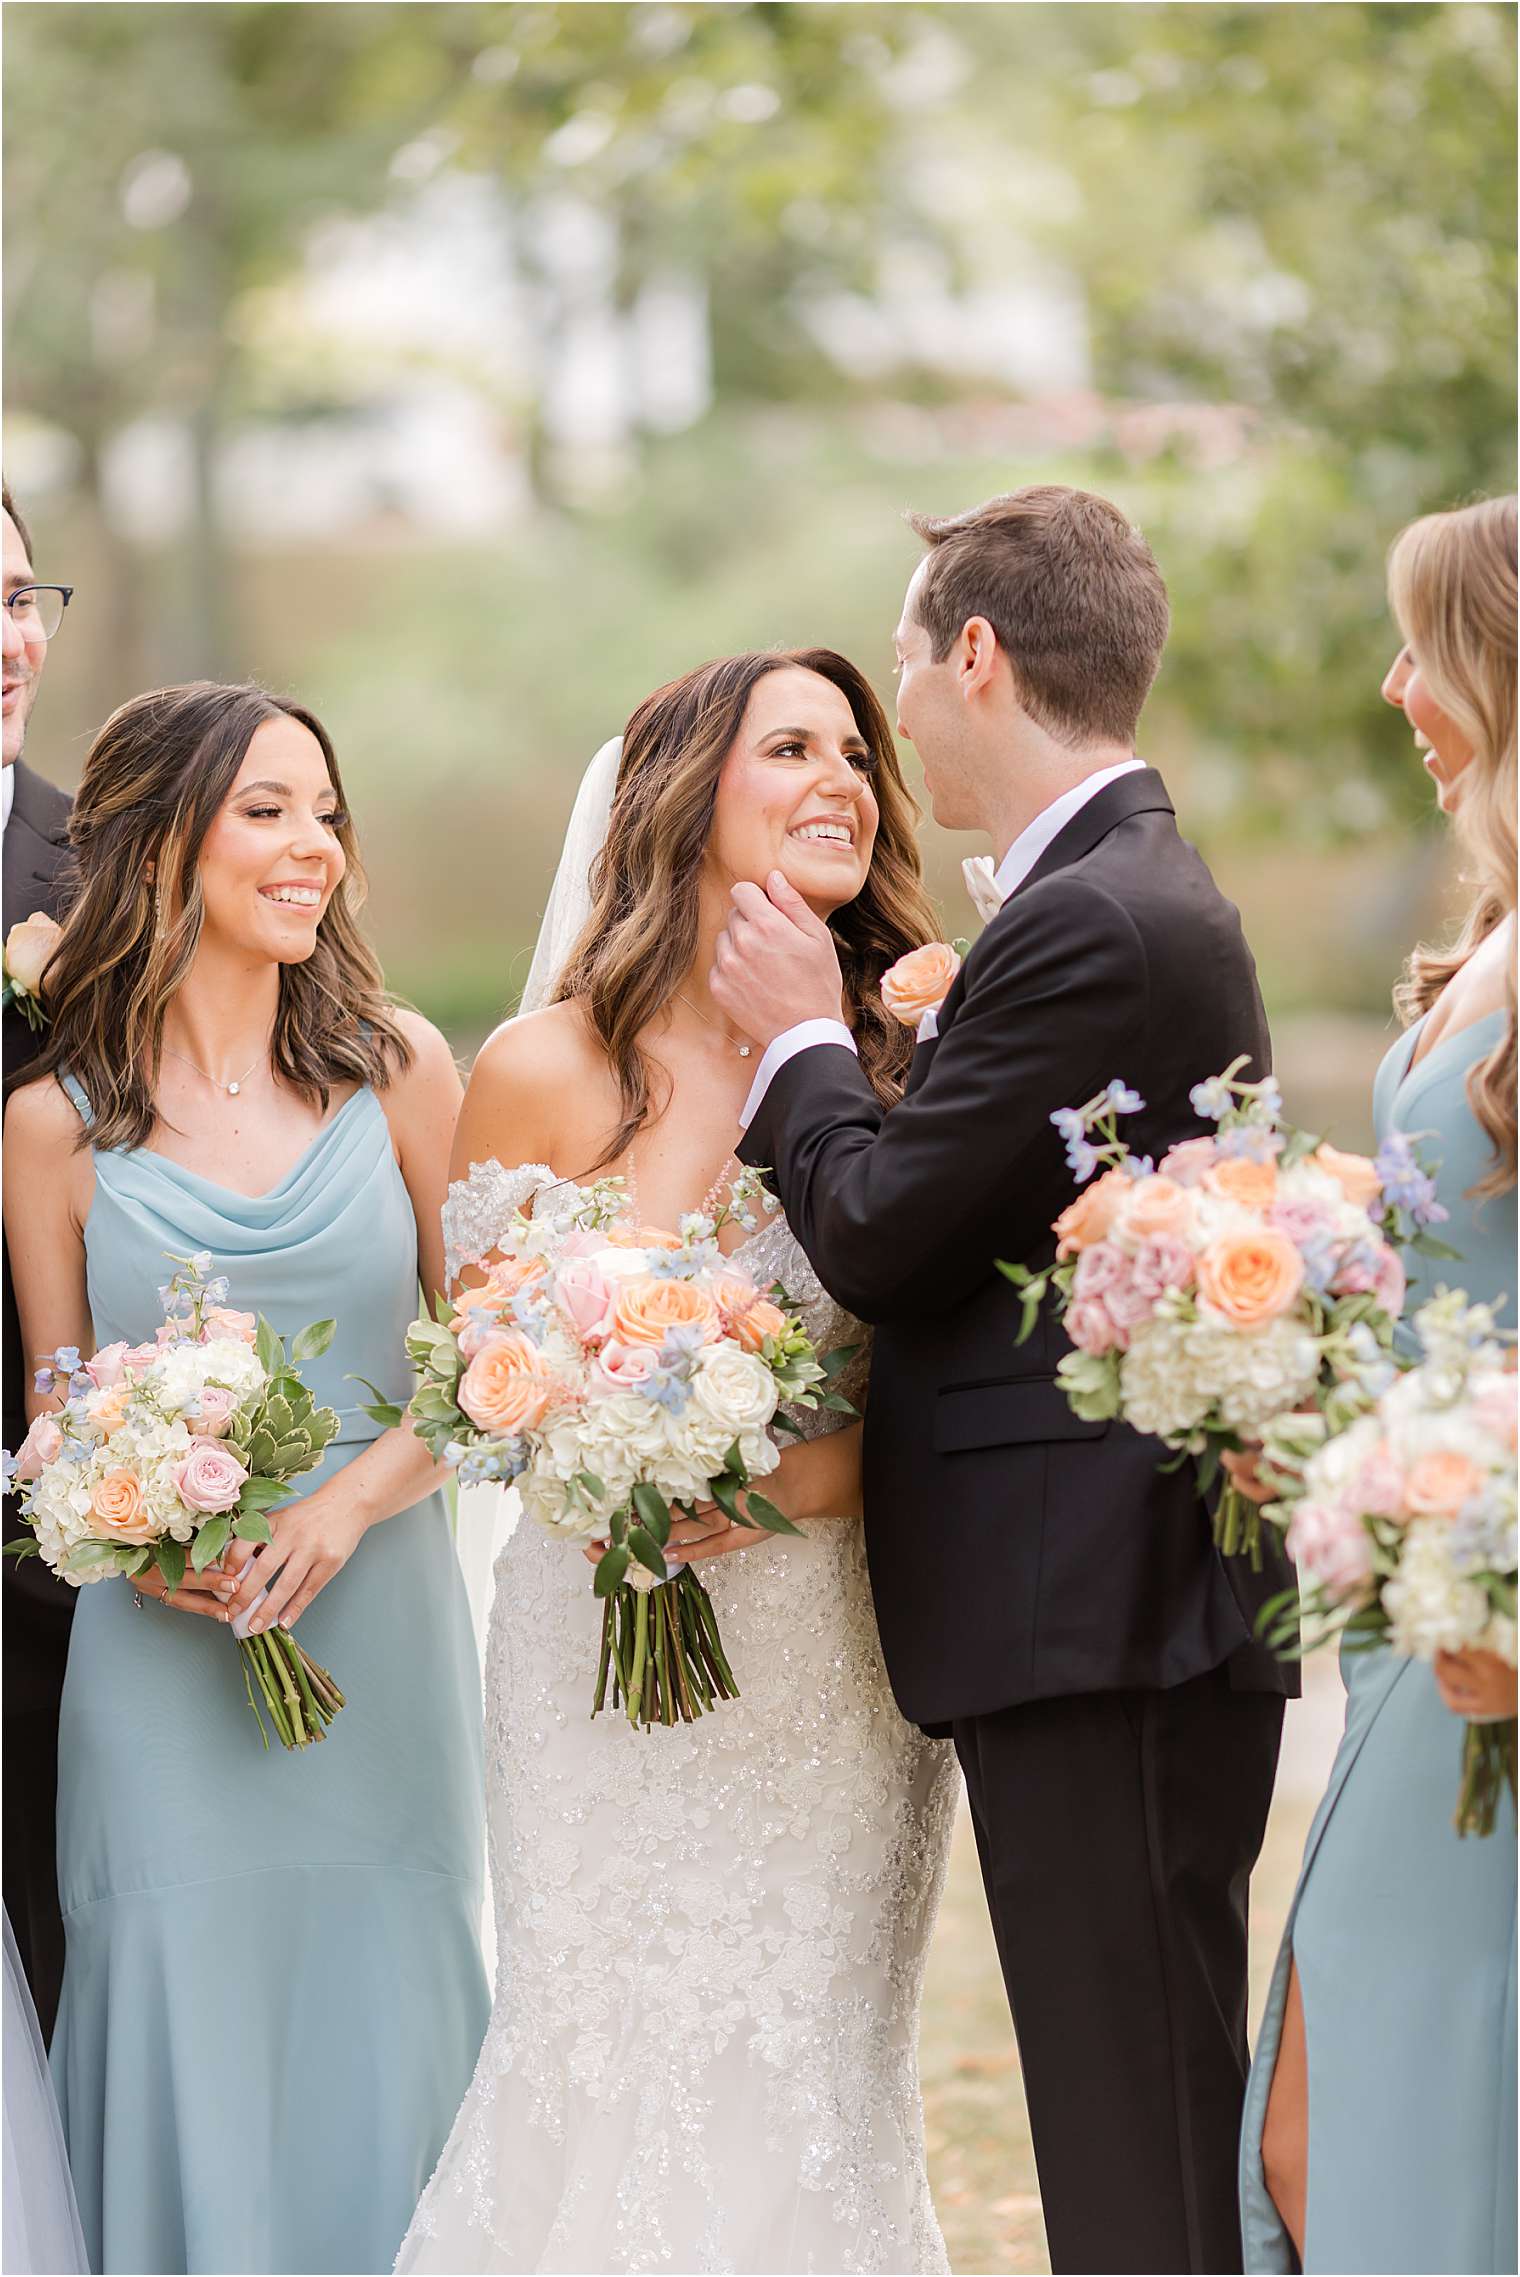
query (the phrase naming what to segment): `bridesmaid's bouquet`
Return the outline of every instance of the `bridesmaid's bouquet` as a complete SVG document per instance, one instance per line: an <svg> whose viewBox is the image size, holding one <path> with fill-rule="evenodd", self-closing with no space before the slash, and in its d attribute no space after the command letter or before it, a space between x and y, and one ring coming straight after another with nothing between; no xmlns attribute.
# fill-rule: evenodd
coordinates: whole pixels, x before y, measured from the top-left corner
<svg viewBox="0 0 1520 2277"><path fill-rule="evenodd" d="M261 1545L273 1539L267 1513L290 1496L290 1482L315 1467L340 1427L335 1410L317 1406L298 1374L298 1363L326 1351L336 1327L331 1319L308 1327L293 1339L290 1357L267 1321L227 1308L228 1282L211 1274L212 1256L202 1251L189 1258L169 1257L177 1271L158 1293L167 1315L153 1342L130 1346L119 1340L83 1361L76 1346L58 1349L38 1368L35 1387L59 1403L35 1417L17 1454L3 1456L5 1489L16 1493L32 1536L6 1545L6 1555L39 1555L57 1576L76 1588L108 1578L137 1576L155 1564L169 1592L219 1558L233 1537ZM307 1656L291 1632L278 1625L260 1636L238 1636L248 1698L267 1748L260 1700L286 1749L320 1740L345 1700L331 1676Z"/></svg>
<svg viewBox="0 0 1520 2277"><path fill-rule="evenodd" d="M1404 1136L1388 1140L1375 1161L1339 1150L1283 1122L1277 1084L1239 1081L1244 1058L1191 1092L1194 1109L1218 1131L1179 1142L1156 1165L1118 1139L1117 1118L1143 1108L1139 1095L1117 1080L1084 1106L1052 1115L1082 1193L1055 1223L1057 1261L1042 1273L999 1263L1024 1296L1023 1342L1050 1290L1074 1349L1056 1371L1074 1412L1088 1420L1119 1418L1199 1464L1200 1492L1213 1486L1221 1452L1259 1439L1269 1421L1296 1407L1347 1415L1391 1373L1390 1349L1406 1291L1401 1246L1450 1255L1427 1231L1446 1214ZM1215 1509L1215 1538L1223 1552L1260 1558L1260 1508L1226 1481Z"/></svg>
<svg viewBox="0 0 1520 2277"><path fill-rule="evenodd" d="M1273 1640L1284 1651L1308 1650L1337 1639L1353 1650L1381 1646L1429 1662L1441 1653L1481 1648L1515 1665L1517 1584L1516 1385L1489 1309L1444 1290L1413 1317L1421 1358L1357 1416L1336 1426L1325 1414L1285 1415L1265 1431L1265 1473L1281 1496L1264 1514L1284 1528L1301 1589L1270 1603L1263 1616ZM1516 1721L1466 1724L1456 1827L1459 1834L1491 1834L1501 1790L1516 1791Z"/></svg>
<svg viewBox="0 0 1520 2277"><path fill-rule="evenodd" d="M408 1407L418 1434L464 1483L515 1482L529 1517L571 1543L608 1539L592 1585L604 1609L591 1714L621 1704L634 1725L686 1723L738 1693L708 1594L688 1566L672 1575L663 1555L675 1513L712 1501L734 1521L782 1534L799 1531L754 1485L780 1462L773 1429L796 1429L781 1404L855 1412L828 1384L851 1357L848 1349L820 1360L782 1290L763 1291L719 1252L717 1233L732 1218L749 1225L759 1179L747 1172L717 1213L685 1216L677 1233L622 1223L623 1181L613 1177L588 1188L565 1220L516 1216L482 1285L437 1300L435 1320L417 1319L406 1341L420 1383ZM382 1401L368 1411L389 1424L402 1412Z"/></svg>

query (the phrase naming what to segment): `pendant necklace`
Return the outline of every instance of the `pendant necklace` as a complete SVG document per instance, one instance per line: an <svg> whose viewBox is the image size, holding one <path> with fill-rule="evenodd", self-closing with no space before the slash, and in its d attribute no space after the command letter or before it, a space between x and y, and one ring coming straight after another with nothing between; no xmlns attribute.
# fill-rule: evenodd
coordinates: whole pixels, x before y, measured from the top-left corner
<svg viewBox="0 0 1520 2277"><path fill-rule="evenodd" d="M265 1055L263 1051L237 1079L225 1081L210 1074L187 1056L171 1047L164 1046L165 1050L172 1056L189 1066L208 1083L232 1097L238 1096L249 1077L259 1066Z"/></svg>
<svg viewBox="0 0 1520 2277"><path fill-rule="evenodd" d="M677 990L677 998L707 1024L722 1033L719 1024ZM740 1041L735 1047L740 1058L747 1059L752 1056L754 1046L750 1043ZM725 1037L725 1041L733 1041Z"/></svg>

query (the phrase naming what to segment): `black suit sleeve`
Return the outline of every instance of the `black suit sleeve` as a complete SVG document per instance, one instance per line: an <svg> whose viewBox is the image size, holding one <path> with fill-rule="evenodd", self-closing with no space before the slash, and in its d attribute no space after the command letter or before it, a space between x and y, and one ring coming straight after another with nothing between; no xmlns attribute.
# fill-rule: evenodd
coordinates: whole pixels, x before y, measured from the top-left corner
<svg viewBox="0 0 1520 2277"><path fill-rule="evenodd" d="M1060 873L1011 900L974 947L963 975L964 993L922 1083L886 1116L857 1061L842 1049L812 1049L795 1056L774 1077L740 1150L745 1162L770 1167L792 1228L831 1294L867 1322L912 1304L936 1313L960 1301L990 1270L994 1257L1027 1258L1048 1246L1050 1222L1073 1196L1071 1177L1049 1116L1057 1107L1078 1105L1141 1060L1148 1014L1147 967L1139 931L1122 905L1097 885Z"/></svg>

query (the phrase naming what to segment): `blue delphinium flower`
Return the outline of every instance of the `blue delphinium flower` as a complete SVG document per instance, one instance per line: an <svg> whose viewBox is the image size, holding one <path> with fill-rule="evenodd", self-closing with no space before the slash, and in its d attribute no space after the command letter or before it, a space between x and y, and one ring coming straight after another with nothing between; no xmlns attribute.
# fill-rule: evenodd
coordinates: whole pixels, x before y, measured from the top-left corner
<svg viewBox="0 0 1520 2277"><path fill-rule="evenodd" d="M1428 1226L1446 1221L1450 1212L1436 1200L1435 1180L1420 1166L1410 1135L1394 1131L1383 1140L1375 1159L1375 1167L1382 1182L1384 1203L1407 1211L1417 1226Z"/></svg>
<svg viewBox="0 0 1520 2277"><path fill-rule="evenodd" d="M55 1369L59 1374L72 1375L80 1368L80 1352L78 1347L70 1345L58 1348L52 1356L52 1362Z"/></svg>
<svg viewBox="0 0 1520 2277"><path fill-rule="evenodd" d="M1067 1144L1066 1159L1076 1184L1084 1183L1093 1176L1099 1165L1099 1157L1096 1149L1086 1139L1074 1139Z"/></svg>
<svg viewBox="0 0 1520 2277"><path fill-rule="evenodd" d="M1216 1076L1194 1086L1190 1093L1190 1102L1195 1113L1205 1120L1217 1121L1232 1108L1233 1100L1230 1088L1223 1078Z"/></svg>
<svg viewBox="0 0 1520 2277"><path fill-rule="evenodd" d="M38 1368L34 1374L34 1392L40 1395L51 1394L54 1384L54 1370L47 1365Z"/></svg>
<svg viewBox="0 0 1520 2277"><path fill-rule="evenodd" d="M18 1458L8 1450L0 1450L0 1482L5 1492L11 1491L18 1469Z"/></svg>
<svg viewBox="0 0 1520 2277"><path fill-rule="evenodd" d="M1106 1098L1113 1112L1117 1114L1128 1114L1143 1111L1145 1104L1143 1098L1135 1091L1116 1078L1107 1087Z"/></svg>
<svg viewBox="0 0 1520 2277"><path fill-rule="evenodd" d="M1129 1155L1120 1165L1126 1175L1137 1180L1153 1173L1155 1166L1153 1158L1147 1155Z"/></svg>

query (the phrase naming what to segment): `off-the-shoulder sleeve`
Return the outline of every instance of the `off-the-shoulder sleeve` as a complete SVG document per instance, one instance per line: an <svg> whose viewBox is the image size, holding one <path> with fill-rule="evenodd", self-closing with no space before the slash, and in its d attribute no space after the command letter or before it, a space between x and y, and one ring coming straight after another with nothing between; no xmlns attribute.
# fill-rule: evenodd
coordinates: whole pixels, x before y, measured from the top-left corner
<svg viewBox="0 0 1520 2277"><path fill-rule="evenodd" d="M544 1164L521 1164L509 1168L494 1159L472 1164L467 1178L451 1183L441 1212L447 1281L452 1284L465 1267L479 1263L501 1243L514 1217L540 1190L559 1183L555 1172Z"/></svg>

